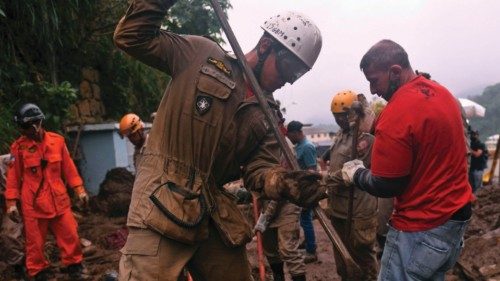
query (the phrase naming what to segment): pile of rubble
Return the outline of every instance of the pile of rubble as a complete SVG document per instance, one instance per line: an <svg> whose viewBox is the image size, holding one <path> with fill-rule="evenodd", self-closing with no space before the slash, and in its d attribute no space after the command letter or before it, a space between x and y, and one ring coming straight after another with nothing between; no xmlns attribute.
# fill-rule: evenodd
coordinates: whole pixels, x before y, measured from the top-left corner
<svg viewBox="0 0 500 281"><path fill-rule="evenodd" d="M465 235L465 245L456 267L455 271L471 280L486 280L491 281L496 280L500 280L500 193L500 185L491 185L479 190L477 194L477 199L473 207L473 215Z"/></svg>
<svg viewBox="0 0 500 281"><path fill-rule="evenodd" d="M100 185L99 194L91 199L91 208L93 212L101 213L111 217L115 217L126 216L128 212L134 180L134 177L131 172L124 168L115 168L107 172L105 179Z"/></svg>

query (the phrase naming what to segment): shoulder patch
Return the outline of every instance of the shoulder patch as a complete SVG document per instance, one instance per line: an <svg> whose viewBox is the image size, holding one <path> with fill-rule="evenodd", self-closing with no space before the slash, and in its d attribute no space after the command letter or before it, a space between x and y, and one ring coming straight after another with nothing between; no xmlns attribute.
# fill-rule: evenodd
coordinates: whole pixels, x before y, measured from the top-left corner
<svg viewBox="0 0 500 281"><path fill-rule="evenodd" d="M217 67L217 68L223 72L228 76L232 75L231 74L231 70L229 70L226 66L223 61L215 59L216 58L209 57L207 60L207 62Z"/></svg>

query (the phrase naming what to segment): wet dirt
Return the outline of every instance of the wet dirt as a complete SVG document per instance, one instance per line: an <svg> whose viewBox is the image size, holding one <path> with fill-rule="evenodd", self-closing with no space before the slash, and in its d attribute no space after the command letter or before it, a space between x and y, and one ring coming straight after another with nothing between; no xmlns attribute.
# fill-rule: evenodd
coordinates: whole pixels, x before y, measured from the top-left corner
<svg viewBox="0 0 500 281"><path fill-rule="evenodd" d="M469 225L465 235L465 241L463 250L455 268L455 272L460 276L464 276L470 280L486 280L491 281L496 280L500 280L500 191L500 185L490 185L479 190L476 195L477 199L473 205L473 214Z"/></svg>
<svg viewBox="0 0 500 281"><path fill-rule="evenodd" d="M116 168L107 172L105 179L101 184L99 194L91 200L91 208L93 212L101 213L113 217L126 216L128 212L134 180L133 174L124 168Z"/></svg>
<svg viewBox="0 0 500 281"><path fill-rule="evenodd" d="M446 276L446 281L476 280L500 280L500 266L499 262L500 256L500 233L499 223L500 205L500 185L484 187L477 193L477 200L474 204L473 209L474 213L467 231L465 245L458 263ZM85 257L84 263L93 280L104 280L103 276L107 273L118 270L118 263L120 256L119 249L125 238L124 228L126 221L126 216L110 216L99 210L95 210L87 214L77 215L80 236L91 241L96 248L94 253ZM331 244L319 223L315 219L314 224L316 232L319 261L306 265L307 275L307 280L329 280L336 281L341 280L337 274ZM52 237L47 241L47 253L52 263L52 269L55 274L55 280L65 280L64 268L60 266L58 250L55 246ZM255 279L259 281L255 239L247 245L248 257L254 273ZM127 176L128 180L123 182L119 179L113 188L105 190L110 194L127 193L128 187L133 181ZM12 280L12 270L5 264L0 261L1 280ZM251 207L242 207L243 211L251 218ZM267 267L267 280L272 280L270 268ZM121 173L125 175L125 171L117 171ZM287 273L287 281L291 280Z"/></svg>

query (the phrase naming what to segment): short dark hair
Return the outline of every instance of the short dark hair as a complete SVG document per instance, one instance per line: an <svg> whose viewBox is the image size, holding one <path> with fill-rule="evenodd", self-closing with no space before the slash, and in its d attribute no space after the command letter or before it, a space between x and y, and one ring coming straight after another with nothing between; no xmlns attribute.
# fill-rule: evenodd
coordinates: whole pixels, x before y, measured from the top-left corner
<svg viewBox="0 0 500 281"><path fill-rule="evenodd" d="M370 48L367 52L363 57L360 63L360 69L364 70L373 65L376 69L381 70L387 70L392 65L396 64L400 66L405 69L410 67L410 63L409 61L407 52L398 44L391 40L385 39L380 41Z"/></svg>
<svg viewBox="0 0 500 281"><path fill-rule="evenodd" d="M290 132L300 132L302 130L303 124L301 122L297 121L294 120L294 121L289 122L287 126L287 131Z"/></svg>

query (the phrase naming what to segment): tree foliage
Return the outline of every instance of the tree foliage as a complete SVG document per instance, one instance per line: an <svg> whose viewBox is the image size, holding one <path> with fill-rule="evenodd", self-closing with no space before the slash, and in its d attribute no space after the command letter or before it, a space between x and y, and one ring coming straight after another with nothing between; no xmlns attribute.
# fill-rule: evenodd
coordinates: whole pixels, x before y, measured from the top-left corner
<svg viewBox="0 0 500 281"><path fill-rule="evenodd" d="M111 38L117 22L127 9L127 1L119 0L21 0L0 0L0 117L4 119L0 126L0 153L6 152L8 146L17 135L12 120L13 111L24 102L37 102L48 117L46 127L51 130L62 131L62 122L67 116L66 110L78 97L77 87L81 81L81 68L92 67L100 72L101 96L106 109L108 119L116 119L127 112L133 111L146 118L157 107L169 78L166 74L156 71L129 57L115 48ZM208 35L221 42L221 30L208 0L179 0L170 10L164 25L174 32L188 34ZM231 8L227 0L220 2L224 10Z"/></svg>
<svg viewBox="0 0 500 281"><path fill-rule="evenodd" d="M479 130L481 139L485 140L489 136L500 133L500 83L496 84L485 88L485 89L481 95L470 98L480 104L486 108L486 113L484 118L471 118L470 123L471 127L475 130Z"/></svg>

